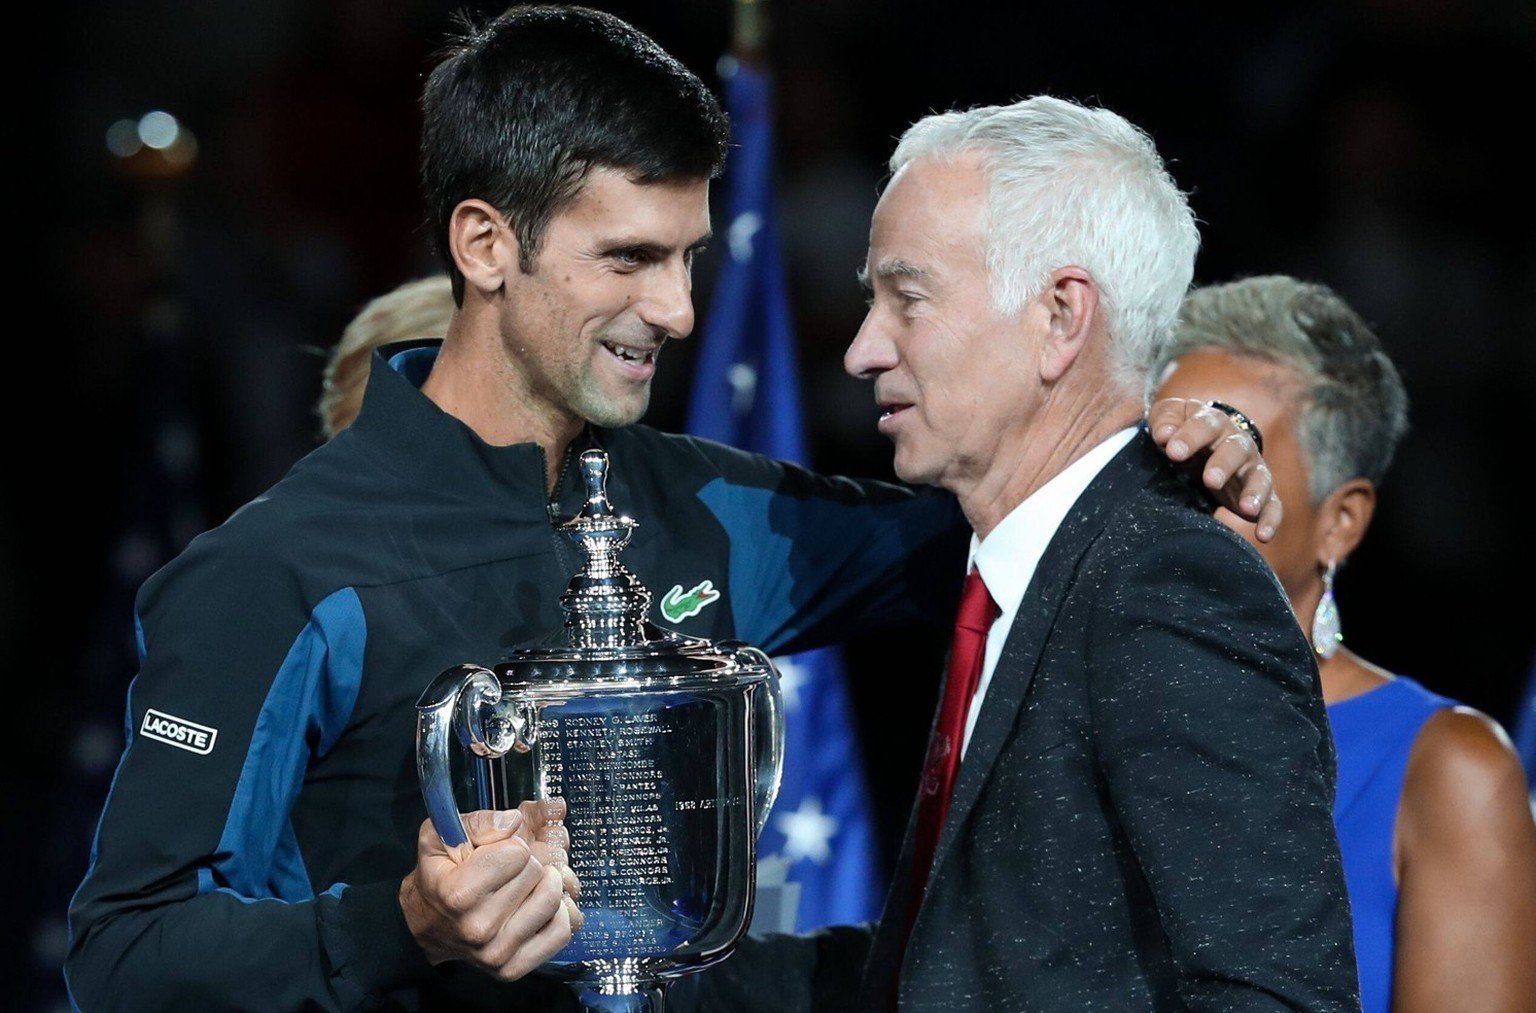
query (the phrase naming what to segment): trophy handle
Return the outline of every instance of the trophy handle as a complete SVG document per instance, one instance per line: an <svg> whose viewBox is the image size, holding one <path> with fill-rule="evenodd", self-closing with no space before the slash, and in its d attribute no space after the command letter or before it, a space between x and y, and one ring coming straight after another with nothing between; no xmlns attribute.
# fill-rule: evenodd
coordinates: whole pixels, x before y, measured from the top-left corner
<svg viewBox="0 0 1536 1013"><path fill-rule="evenodd" d="M500 682L492 671L476 665L460 665L443 671L428 687L418 702L416 744L418 777L429 817L445 845L452 847L469 841L468 831L458 807L453 788L451 761L454 740L458 739L480 755L499 755L486 748L479 715L481 706L495 704L501 697Z"/></svg>
<svg viewBox="0 0 1536 1013"><path fill-rule="evenodd" d="M755 796L756 806L756 834L760 837L778 796L781 784L784 754L785 726L782 693L777 670L767 655L756 647L744 647L738 655L749 653L754 663L761 664L768 673L764 688L763 706L755 708L757 751Z"/></svg>

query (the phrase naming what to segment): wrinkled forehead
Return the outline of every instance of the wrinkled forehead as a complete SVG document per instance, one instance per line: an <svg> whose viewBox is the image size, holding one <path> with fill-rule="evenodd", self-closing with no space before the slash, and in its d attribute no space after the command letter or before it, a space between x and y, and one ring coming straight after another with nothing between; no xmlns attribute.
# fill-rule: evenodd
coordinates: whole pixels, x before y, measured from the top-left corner
<svg viewBox="0 0 1536 1013"><path fill-rule="evenodd" d="M924 158L907 164L898 172L882 194L872 220L866 269L872 277L912 277L936 270L936 262L959 256L973 257L981 253L986 206L985 177L976 167Z"/></svg>

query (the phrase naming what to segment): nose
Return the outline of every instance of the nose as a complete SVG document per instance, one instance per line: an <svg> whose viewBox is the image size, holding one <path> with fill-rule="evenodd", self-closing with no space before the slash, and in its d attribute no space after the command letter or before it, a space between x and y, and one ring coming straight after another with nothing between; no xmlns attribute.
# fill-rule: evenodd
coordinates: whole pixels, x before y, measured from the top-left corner
<svg viewBox="0 0 1536 1013"><path fill-rule="evenodd" d="M878 307L872 307L867 313L857 333L845 352L843 363L846 372L859 379L870 379L895 366L895 347L880 322Z"/></svg>
<svg viewBox="0 0 1536 1013"><path fill-rule="evenodd" d="M689 266L680 257L658 266L652 274L641 313L642 318L649 324L661 330L670 338L684 338L690 334L695 324L695 311L692 299L692 281Z"/></svg>

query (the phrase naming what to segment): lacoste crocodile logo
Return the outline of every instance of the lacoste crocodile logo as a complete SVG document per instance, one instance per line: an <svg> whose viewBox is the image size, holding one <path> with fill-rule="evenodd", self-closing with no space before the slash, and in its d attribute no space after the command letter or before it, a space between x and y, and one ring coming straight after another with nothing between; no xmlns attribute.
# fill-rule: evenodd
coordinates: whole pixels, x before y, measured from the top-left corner
<svg viewBox="0 0 1536 1013"><path fill-rule="evenodd" d="M712 580L704 580L694 586L690 591L684 592L681 584L675 585L664 595L660 603L661 612L666 619L674 623L698 614L707 606L720 599L721 593L713 588Z"/></svg>

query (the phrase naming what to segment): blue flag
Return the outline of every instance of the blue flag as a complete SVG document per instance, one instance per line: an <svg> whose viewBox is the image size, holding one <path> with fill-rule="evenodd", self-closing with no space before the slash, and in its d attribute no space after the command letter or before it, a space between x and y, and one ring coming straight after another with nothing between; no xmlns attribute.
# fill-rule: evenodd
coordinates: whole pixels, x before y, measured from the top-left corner
<svg viewBox="0 0 1536 1013"><path fill-rule="evenodd" d="M736 147L726 173L726 249L701 336L687 426L690 433L784 460L807 464L797 360L775 215L773 117L770 81L762 72L738 63L726 80L726 100ZM839 649L828 648L775 659L785 699L786 745L780 793L761 840L755 929L805 931L822 925L857 923L878 917L885 889L863 764Z"/></svg>
<svg viewBox="0 0 1536 1013"><path fill-rule="evenodd" d="M1519 702L1519 708L1514 719L1514 741L1524 768L1533 802L1536 802L1536 659L1533 659L1525 687Z"/></svg>

